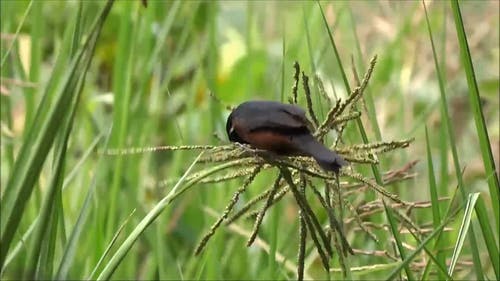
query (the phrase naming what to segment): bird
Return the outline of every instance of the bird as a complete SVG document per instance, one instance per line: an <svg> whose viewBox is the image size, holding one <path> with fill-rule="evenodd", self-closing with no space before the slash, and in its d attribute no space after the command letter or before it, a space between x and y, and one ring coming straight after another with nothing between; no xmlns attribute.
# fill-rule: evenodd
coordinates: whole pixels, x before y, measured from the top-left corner
<svg viewBox="0 0 500 281"><path fill-rule="evenodd" d="M311 132L313 128L312 123L307 119L305 111L298 106L274 101L261 100L245 101L234 108L228 117L226 124L226 131L230 141L242 144L248 144L252 147L273 152L279 155L290 156L309 156L313 158L323 170L338 173L341 167L345 166L349 163L335 152L329 149L319 141L315 139Z"/></svg>

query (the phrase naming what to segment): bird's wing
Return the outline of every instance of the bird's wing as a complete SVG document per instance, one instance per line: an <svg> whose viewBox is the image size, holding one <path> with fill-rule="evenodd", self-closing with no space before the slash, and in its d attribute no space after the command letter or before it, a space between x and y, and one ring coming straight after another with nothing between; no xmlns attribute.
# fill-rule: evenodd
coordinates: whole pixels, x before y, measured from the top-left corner
<svg viewBox="0 0 500 281"><path fill-rule="evenodd" d="M311 122L307 118L304 110L296 105L286 104L270 101L249 101L241 104L234 112L235 113L232 118L232 123L238 123L240 128L244 128L247 131L254 131L272 129L277 132L292 133L302 133L309 132Z"/></svg>
<svg viewBox="0 0 500 281"><path fill-rule="evenodd" d="M276 110L270 110L259 115L254 116L252 124L250 124L250 131L272 129L280 131L293 133L294 132L301 132L308 131L308 126L309 122L307 119L303 110L297 107L291 105L283 106Z"/></svg>

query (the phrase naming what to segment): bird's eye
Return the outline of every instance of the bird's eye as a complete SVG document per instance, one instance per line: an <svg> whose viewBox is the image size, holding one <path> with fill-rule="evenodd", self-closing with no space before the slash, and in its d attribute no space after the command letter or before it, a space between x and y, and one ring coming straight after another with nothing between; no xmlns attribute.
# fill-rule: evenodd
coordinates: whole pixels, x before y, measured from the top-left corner
<svg viewBox="0 0 500 281"><path fill-rule="evenodd" d="M234 128L232 125L229 130L229 134L232 134L234 132Z"/></svg>

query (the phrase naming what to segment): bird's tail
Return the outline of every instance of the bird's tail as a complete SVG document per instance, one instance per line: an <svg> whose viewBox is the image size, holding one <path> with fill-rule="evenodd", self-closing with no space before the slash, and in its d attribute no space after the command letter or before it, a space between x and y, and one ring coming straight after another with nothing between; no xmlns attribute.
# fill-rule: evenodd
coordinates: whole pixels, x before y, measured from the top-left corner
<svg viewBox="0 0 500 281"><path fill-rule="evenodd" d="M301 134L303 135L294 136L293 140L297 145L297 147L300 147L303 153L310 156L314 158L319 165L321 167L325 170L331 171L338 172L341 167L349 164L343 158L333 151L329 149L315 139L312 135L308 134Z"/></svg>

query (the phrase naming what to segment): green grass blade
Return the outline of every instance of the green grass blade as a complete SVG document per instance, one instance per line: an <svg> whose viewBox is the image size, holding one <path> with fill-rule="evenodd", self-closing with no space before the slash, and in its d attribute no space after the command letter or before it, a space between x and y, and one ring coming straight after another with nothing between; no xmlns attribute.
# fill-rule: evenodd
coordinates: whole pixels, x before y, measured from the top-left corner
<svg viewBox="0 0 500 281"><path fill-rule="evenodd" d="M432 239L436 236L441 233L443 228L449 223L450 223L454 216L456 212L453 214L440 224L438 228L437 228L428 236L423 240L421 242L417 248L390 273L386 280L393 280L405 266L407 266ZM456 210L459 211L460 209Z"/></svg>
<svg viewBox="0 0 500 281"><path fill-rule="evenodd" d="M484 167L486 175L486 180L488 184L492 207L497 230L500 226L500 203L498 174L496 172L488 131L486 126L481 104L479 92L474 69L465 31L462 17L458 1L451 1L451 5L455 23L460 51L460 58L465 71L469 92L469 102L472 108L477 133ZM475 205L482 231L489 255L490 261L492 262L496 277L496 279L500 279L499 258L499 253L497 244L494 237L498 240L498 232L491 231L490 223L487 215L486 208L481 200L481 203Z"/></svg>
<svg viewBox="0 0 500 281"><path fill-rule="evenodd" d="M25 279L39 279L35 277L35 273L40 257L40 252L43 244L46 244L47 240L45 234L49 231L51 216L54 212L53 208L57 194L61 189L64 177L64 167L68 137L71 130L71 123L66 123L64 133L65 136L63 145L58 147L58 151L56 153L57 160L53 175L43 201L42 207L40 211L40 218L38 221L38 225L35 231L34 240L34 244L31 248L30 253L28 256L28 264ZM72 117L65 119L72 123L75 106L73 107ZM75 101L73 105L77 105Z"/></svg>
<svg viewBox="0 0 500 281"><path fill-rule="evenodd" d="M326 18L322 7L319 1L316 2L320 10L325 28L328 32L328 34L332 48L333 49L335 58L340 70L344 84L345 89L347 94L351 94L351 88L348 81L345 71L342 65L342 62L333 37L332 31L331 31ZM375 164L371 164L371 169L374 176L375 180L380 186L384 185L379 167L379 166ZM365 130L361 119L357 118L356 123L362 140L365 144L369 142L368 137ZM398 234L397 230L391 228L392 237L396 237ZM387 217L391 215L387 213L387 209L384 209ZM369 197L365 198L369 200Z"/></svg>
<svg viewBox="0 0 500 281"><path fill-rule="evenodd" d="M26 204L29 199L39 175L48 153L52 146L60 126L60 120L65 120L68 115L68 110L74 97L75 93L76 82L79 78L78 73L84 73L85 66L82 62L84 55L88 53L91 42L96 40L99 34L102 25L114 1L110 0L107 4L92 31L85 44L78 55L69 68L61 86L59 88L49 108L43 107L39 107L37 114L46 118L35 119L33 125L27 135L26 141L22 145L19 155L7 185L8 192L6 192L2 198L1 213L1 235L0 242L2 245L0 252L0 266L2 268L9 248L22 216ZM38 113L46 110L47 114L40 114ZM92 58L91 51L88 57Z"/></svg>
<svg viewBox="0 0 500 281"><path fill-rule="evenodd" d="M466 202L467 198L467 193L465 189L458 156L457 147L454 135L454 131L448 110L447 102L447 98L445 90L445 80L438 61L432 33L427 13L425 2L422 2L424 7L428 32L431 45L436 73L438 78L441 102L441 111L443 119L443 125L447 128L448 138L449 138L452 155L455 172L463 202ZM482 268L479 252L473 228L469 228L470 233L469 237L472 255L473 255L474 268L478 279L483 279L484 274Z"/></svg>
<svg viewBox="0 0 500 281"><path fill-rule="evenodd" d="M81 94L88 67L92 58L92 52L87 52L86 57L82 62L86 66L81 73L75 73L81 77L74 81L75 85L71 85L66 89L76 93L71 102L68 118L64 119L64 125L60 135L60 139L56 147L55 164L54 172L45 195L40 213L40 219L34 235L34 242L31 248L28 257L28 264L26 273L26 279L42 279L49 278L49 276L41 275L36 276L35 272L40 259L40 252L44 244L49 245L54 242L54 238L57 232L52 226L57 227L57 215L55 219L53 216L56 212L52 207L57 206L56 202L58 195L61 191L64 179L64 170L67 148L68 140L72 129L72 125L78 104L79 98ZM40 264L39 270L46 269L50 267L45 264ZM81 23L77 19L75 25L75 31ZM89 49L94 49L96 41L94 40L93 45ZM53 247L48 247L48 252L53 251ZM46 262L52 264L52 259ZM45 235L50 232L54 235Z"/></svg>
<svg viewBox="0 0 500 281"><path fill-rule="evenodd" d="M427 157L429 185L432 204L433 223L434 227L438 226L441 220L438 197L439 197L437 190L437 186L434 172L434 168L429 140L427 125L425 128L426 143L426 147Z"/></svg>
<svg viewBox="0 0 500 281"><path fill-rule="evenodd" d="M89 158L95 150L95 149L101 140L103 136L102 134L97 136L91 144L86 150L83 154L79 161L74 165L72 170L68 173L64 180L63 187L63 192L65 189L80 170L82 166Z"/></svg>
<svg viewBox="0 0 500 281"><path fill-rule="evenodd" d="M30 66L28 71L29 73L29 81L32 83L40 83L40 71L42 47L43 46L42 41L42 33L44 25L39 23L43 20L42 9L43 11L44 1L34 1L32 10L33 10L32 14L30 17L32 28L30 36L31 44L32 44L31 53ZM24 98L26 106L25 128L29 128L32 121L33 115L36 109L36 88L28 88L24 93Z"/></svg>
<svg viewBox="0 0 500 281"><path fill-rule="evenodd" d="M453 280L452 276L448 275L448 274L445 267L440 264L440 263L434 255L428 248L424 246L423 248L429 258L430 258L429 265L431 260L434 263L438 269L439 273L444 276L443 278L439 278L439 280ZM412 230L409 231L417 242L418 244L422 243L419 238ZM428 280L427 274L425 272L422 276L421 280Z"/></svg>
<svg viewBox="0 0 500 281"><path fill-rule="evenodd" d="M37 222L39 218L37 217L30 225L28 229L22 236L22 237L19 242L15 245L6 258L6 260L4 264L4 269L8 267L9 265L14 259L21 251L21 250L25 249L25 242L29 239L37 225ZM0 272L0 278L3 274L3 270L1 274Z"/></svg>
<svg viewBox="0 0 500 281"><path fill-rule="evenodd" d="M146 229L162 212L172 201L176 195L185 190L186 189L182 189L177 192L180 186L184 184L186 178L191 172L194 166L203 154L202 151L197 157L169 193L159 202L155 206L140 222L120 246L98 277L97 280L109 280L116 269L135 242Z"/></svg>
<svg viewBox="0 0 500 281"><path fill-rule="evenodd" d="M327 29L330 42L331 45L340 70L345 89L346 89L346 93L349 94L351 93L351 88L350 88L348 79L343 67L337 47L334 40L332 31L331 31L326 18L322 7L319 1L317 1L318 6L321 12L321 13L326 30Z"/></svg>
<svg viewBox="0 0 500 281"><path fill-rule="evenodd" d="M167 16L166 17L158 36L159 39L156 41L152 55L150 56L145 69L144 74L149 74L152 72L155 65L156 64L161 51L165 44L165 41L169 38L169 34L174 23L176 18L176 14L178 13L181 2L182 1L176 0L173 4Z"/></svg>
<svg viewBox="0 0 500 281"><path fill-rule="evenodd" d="M454 202L455 202L458 195L459 191L458 189L455 189L455 191L449 202L450 202L447 207L447 209L444 216L442 217L448 218L453 215L452 214L452 207L453 209L455 205ZM434 243L433 249L434 251L439 250L443 251L442 250L442 248L438 248L439 245L445 245L444 240L447 240L442 237L446 234L443 230L441 233L439 233L435 240L436 240L435 245ZM431 263L429 262L426 266L422 275L422 279L420 280L427 280L430 269L430 267ZM447 270L437 263L436 264L440 270L441 271L442 271L444 275L448 276ZM440 269L444 269L444 271L442 270Z"/></svg>
<svg viewBox="0 0 500 281"><path fill-rule="evenodd" d="M219 84L216 79L219 66L219 47L217 43L217 39L219 28L217 21L219 14L220 5L219 1L211 1L207 8L209 16L208 31L208 38L209 44L207 58L207 64L205 67L205 78L207 82L208 89L214 93L219 93ZM252 41L252 29L255 23L254 18L253 5L252 1L248 1L246 6L250 9L247 11L246 24L247 24L245 38L246 49L249 56L254 52L255 47ZM215 102L212 99L209 104L210 110L210 131L214 132L217 128L220 121L221 111L221 107ZM248 71L248 79L253 82L253 70L255 67L253 60L249 60ZM253 94L255 89L253 84L248 84L247 93ZM193 10L201 10L203 5L199 5L199 7L193 7ZM186 32L186 37L180 39L188 38L187 35L190 32Z"/></svg>
<svg viewBox="0 0 500 281"><path fill-rule="evenodd" d="M111 136L110 145L113 147L124 147L130 118L130 111L129 107L131 98L131 83L132 69L133 39L136 29L132 21L133 9L133 3L129 1L123 3L123 15L120 21L120 28L118 32L118 43L121 47L117 52L114 68L113 83L114 104L113 117L113 131ZM125 161L123 157L114 158L114 164L112 176L112 182L109 195L109 210L117 210L117 201L119 197L119 189L122 183L124 162ZM105 239L110 239L115 231L115 228L120 212L108 212L108 218Z"/></svg>
<svg viewBox="0 0 500 281"><path fill-rule="evenodd" d="M92 200L94 195L97 184L97 173L94 174L91 185L90 185L79 213L78 217L69 237L68 243L65 246L62 257L57 270L56 277L57 280L66 280L70 268L71 268L74 258L76 254L76 250L80 236L84 228L87 218L89 212L90 212ZM96 170L101 167L101 156L96 164ZM107 147L109 140L110 132L106 139L104 147ZM99 136L98 139L100 140L102 136Z"/></svg>
<svg viewBox="0 0 500 281"><path fill-rule="evenodd" d="M444 276L443 278L439 278L439 280L453 280L453 279L447 272L446 267L442 266L435 256L428 248L428 247L424 246L423 249L426 253L430 260L429 261L425 268L423 273L421 276L420 280L427 280L429 279L428 274L428 268L430 268L431 261L435 264L437 268L439 273ZM422 243L417 234L410 230L409 231L409 232L413 237L416 240L417 244L422 244ZM439 240L440 233L438 236L435 240Z"/></svg>
<svg viewBox="0 0 500 281"><path fill-rule="evenodd" d="M281 80L280 97L280 101L284 103L285 101L285 76L286 70L285 72L286 58L286 41L285 22L283 22L282 33L283 33L282 44L282 56L281 75Z"/></svg>
<svg viewBox="0 0 500 281"><path fill-rule="evenodd" d="M93 280L93 277L98 269L117 240L119 236L122 232L125 226L133 215L135 213L136 209L135 208L120 226L111 240L104 252L92 271L87 280Z"/></svg>
<svg viewBox="0 0 500 281"><path fill-rule="evenodd" d="M17 39L27 17L31 10L34 0L31 0L29 4L24 13L20 23L17 28L11 43L7 49L4 55L1 60L0 67L0 68L4 69L4 64L12 50L17 40Z"/></svg>
<svg viewBox="0 0 500 281"><path fill-rule="evenodd" d="M448 269L448 275L452 275L465 241L470 225L472 218L474 207L479 196L479 193L475 193L473 194L469 194L468 200L465 209L464 215L459 232L451 260L450 265Z"/></svg>
<svg viewBox="0 0 500 281"><path fill-rule="evenodd" d="M433 162L427 126L425 127L426 145L427 159L428 175L430 194L431 195L433 223L434 228L438 227L441 221L440 206L439 198L434 170L434 166ZM446 264L445 257L444 253L438 250L437 257L437 264L443 268ZM445 279L447 276L440 271L438 275L441 280ZM440 245L439 240L436 240L434 247L440 249ZM429 263L424 272L430 272L428 271L430 263ZM426 273L422 274L426 277ZM422 278L425 279L425 277Z"/></svg>
<svg viewBox="0 0 500 281"><path fill-rule="evenodd" d="M399 235L399 231L394 216L392 212L387 206L385 200L382 199L383 204L385 212L386 213L388 222L394 237L399 254L402 260L406 260L406 255L405 250L402 243L401 236ZM415 280L415 279L409 266L409 264L405 264L404 267L408 280Z"/></svg>
<svg viewBox="0 0 500 281"><path fill-rule="evenodd" d="M496 171L488 131L486 126L481 104L479 92L466 35L458 1L454 0L451 0L451 5L455 23L460 51L460 58L465 71L466 76L469 89L469 100L472 110L474 118L484 166L486 174L486 178L489 188L492 207L496 222L496 229L500 228L500 217L499 180ZM499 278L498 271L497 273L497 279Z"/></svg>
<svg viewBox="0 0 500 281"><path fill-rule="evenodd" d="M309 17L306 13L306 9L305 4L302 8L302 14L304 26L306 37L307 48L311 69L311 74L315 76L318 72L317 69L316 62L314 58L313 48L311 44L311 37L309 23ZM318 114L318 118L323 119L324 117L324 109L321 105L321 99L319 94L318 87L311 87L312 92L313 92L315 97L315 101L314 101L316 106L313 106L313 108L317 109ZM312 10L308 13L310 14L313 12Z"/></svg>
<svg viewBox="0 0 500 281"><path fill-rule="evenodd" d="M378 122L376 108L373 96L370 90L370 84L364 91L363 97L366 104L367 114L369 118L368 118L372 127L373 132L377 141L382 141L382 136L380 126ZM347 4L349 10L350 18L351 22L352 32L356 46L356 51L358 59L362 61L364 57L361 50L361 46L359 38L357 33L356 26L356 22L352 10L351 6L348 1ZM365 73L366 69L364 63L360 62L359 64L358 72ZM359 77L357 80L359 81Z"/></svg>
<svg viewBox="0 0 500 281"><path fill-rule="evenodd" d="M480 197L475 206L476 215L478 219L486 246L486 249L489 255L490 260L494 270L495 274L497 280L500 280L500 255L496 240L495 239L495 233L498 233L498 231L494 232L492 229L489 221L487 208L483 200L483 197Z"/></svg>
<svg viewBox="0 0 500 281"><path fill-rule="evenodd" d="M52 279L53 266L54 264L55 247L57 235L57 229L59 221L59 216L63 214L61 211L56 208L52 208L52 212L49 217L50 218L49 225L46 232L46 241L44 241L42 250L40 254L39 261L39 265L36 271L35 276L35 280L45 280ZM56 196L56 205L58 208L57 203L60 199L60 191Z"/></svg>
<svg viewBox="0 0 500 281"><path fill-rule="evenodd" d="M343 67L341 59L339 54L331 31L326 18L322 7L319 1L316 2L320 10L325 27L328 32L330 43L334 52L335 57L341 73L344 84L345 89L347 94L351 94L351 88L347 79L347 76ZM362 140L365 144L369 142L368 137L365 130L361 119L357 118L356 123ZM375 164L371 165L372 172L376 181L380 186L384 185L379 167ZM398 235L397 230L395 233L393 228L391 228L392 235L395 237ZM390 216L387 212L387 209L384 209L387 217Z"/></svg>
<svg viewBox="0 0 500 281"><path fill-rule="evenodd" d="M337 63L339 67L346 92L349 95L351 92L351 88L348 81L347 76L343 67L341 59L339 54L331 31L326 18L322 7L319 1L317 1L318 6L321 12L321 13L325 27L328 32L329 37L330 41ZM371 168L377 183L383 187L383 182L380 171L378 166L372 163ZM365 144L369 142L363 125L361 119L357 118L356 121L362 139Z"/></svg>

